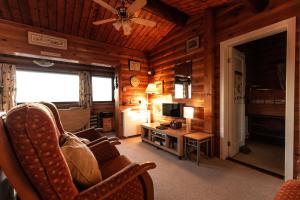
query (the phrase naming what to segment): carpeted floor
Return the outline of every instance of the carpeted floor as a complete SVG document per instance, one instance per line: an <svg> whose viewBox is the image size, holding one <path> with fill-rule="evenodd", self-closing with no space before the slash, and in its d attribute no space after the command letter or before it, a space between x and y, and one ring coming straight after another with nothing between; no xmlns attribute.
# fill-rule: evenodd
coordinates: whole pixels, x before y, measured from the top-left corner
<svg viewBox="0 0 300 200"><path fill-rule="evenodd" d="M280 175L284 175L284 168L285 148L281 146L277 145L267 144L262 142L254 141L249 141L248 140L247 145L251 150L252 151L248 154L238 153L236 156L232 157L236 160L261 168Z"/></svg>
<svg viewBox="0 0 300 200"><path fill-rule="evenodd" d="M133 161L140 163L147 161L154 161L158 165L156 169L150 171L154 184L155 196L155 200L272 200L275 193L283 181L279 179L262 173L238 164L228 161L223 161L216 158L207 160L203 158L199 167L193 162L178 159L177 157L156 148L146 143L142 143L139 137L129 138L131 139L122 140L122 144L117 146L122 154L127 156Z"/></svg>

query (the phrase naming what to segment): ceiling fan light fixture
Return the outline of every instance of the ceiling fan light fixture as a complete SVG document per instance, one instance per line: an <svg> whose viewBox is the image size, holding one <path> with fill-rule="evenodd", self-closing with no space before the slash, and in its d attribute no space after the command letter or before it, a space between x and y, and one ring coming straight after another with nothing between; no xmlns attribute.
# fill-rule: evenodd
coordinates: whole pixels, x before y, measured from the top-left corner
<svg viewBox="0 0 300 200"><path fill-rule="evenodd" d="M128 36L129 35L130 35L132 31L132 27L130 22L127 20L128 21L123 21L123 23L122 23L124 35Z"/></svg>
<svg viewBox="0 0 300 200"><path fill-rule="evenodd" d="M121 26L122 28L122 23L120 21L116 21L118 22L113 23L114 28L118 31L120 31Z"/></svg>

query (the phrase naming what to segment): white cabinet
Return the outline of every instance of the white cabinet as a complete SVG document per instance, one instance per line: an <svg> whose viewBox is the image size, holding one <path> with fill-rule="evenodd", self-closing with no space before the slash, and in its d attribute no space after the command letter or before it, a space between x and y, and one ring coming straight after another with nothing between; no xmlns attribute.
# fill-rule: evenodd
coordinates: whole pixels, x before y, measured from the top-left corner
<svg viewBox="0 0 300 200"><path fill-rule="evenodd" d="M145 123L147 123L148 115L149 111L144 109L136 109L138 110L131 109L127 109L122 112L123 126L123 135L124 137L128 137L141 134L141 125Z"/></svg>

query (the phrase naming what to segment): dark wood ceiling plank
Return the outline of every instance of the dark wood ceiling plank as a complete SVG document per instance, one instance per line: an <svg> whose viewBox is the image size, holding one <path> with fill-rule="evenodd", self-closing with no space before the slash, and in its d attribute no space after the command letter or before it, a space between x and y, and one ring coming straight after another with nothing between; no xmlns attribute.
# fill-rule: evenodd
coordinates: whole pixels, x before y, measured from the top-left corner
<svg viewBox="0 0 300 200"><path fill-rule="evenodd" d="M57 0L57 31L60 32L64 32L65 15L66 4L65 0Z"/></svg>
<svg viewBox="0 0 300 200"><path fill-rule="evenodd" d="M72 26L74 13L75 7L75 1L73 0L66 0L66 11L65 20L64 29L64 33L69 34L72 32Z"/></svg>
<svg viewBox="0 0 300 200"><path fill-rule="evenodd" d="M250 8L254 13L262 12L262 11L266 9L269 4L269 0L242 0L246 6Z"/></svg>
<svg viewBox="0 0 300 200"><path fill-rule="evenodd" d="M236 0L161 0L164 2L176 8L182 12L183 12L191 16L198 14L203 11L203 10L211 7L215 7L220 6L224 4Z"/></svg>
<svg viewBox="0 0 300 200"><path fill-rule="evenodd" d="M111 34L113 28L114 29L115 29L112 24L113 23L109 23L104 26L104 30L102 36L105 42L106 41L108 42L109 35ZM115 9L118 5L118 0L113 0L110 2L110 6L111 4ZM107 18L111 18L116 17L112 12Z"/></svg>
<svg viewBox="0 0 300 200"><path fill-rule="evenodd" d="M19 7L23 21L23 23L24 23L28 25L32 25L32 20L29 6L28 1L31 1L29 0L18 0L19 6Z"/></svg>
<svg viewBox="0 0 300 200"><path fill-rule="evenodd" d="M39 8L39 13L41 25L42 28L49 29L49 20L48 9L48 5L47 0L39 0L38 4Z"/></svg>
<svg viewBox="0 0 300 200"><path fill-rule="evenodd" d="M11 11L13 18L14 21L19 23L23 23L22 16L19 8L18 1L16 0L7 0L8 5Z"/></svg>
<svg viewBox="0 0 300 200"><path fill-rule="evenodd" d="M140 39L138 40L134 40L130 46L133 48L138 48L138 47L140 43L140 41L142 41L147 34L149 30L146 26L142 26L142 29L138 37ZM145 19L150 19L151 15L151 13L147 12L144 18Z"/></svg>
<svg viewBox="0 0 300 200"><path fill-rule="evenodd" d="M97 36L97 34L99 30L102 26L97 26L93 25L92 30L90 36L91 39L96 40ZM102 17L104 16L105 8L104 9L101 5L100 7L99 5L98 10L95 21L97 21L103 19Z"/></svg>
<svg viewBox="0 0 300 200"><path fill-rule="evenodd" d="M12 20L13 18L13 17L8 4L7 1L8 0L0 0L0 8L2 15L3 18L7 20Z"/></svg>
<svg viewBox="0 0 300 200"><path fill-rule="evenodd" d="M147 5L143 8L146 10L169 21L181 26L185 24L187 21L188 17L185 13L181 12L175 8L159 0L148 0L147 3Z"/></svg>
<svg viewBox="0 0 300 200"><path fill-rule="evenodd" d="M99 41L104 41L103 37L103 33L105 29L105 26L107 25L100 25L98 30L96 40ZM101 19L107 19L110 15L111 17L112 13L106 9L104 9L103 16L102 14ZM113 0L106 0L106 1L109 5L111 4Z"/></svg>
<svg viewBox="0 0 300 200"><path fill-rule="evenodd" d="M84 37L86 38L90 38L90 34L91 34L93 28L95 28L97 27L94 27L93 22L96 21L98 14L99 9L99 5L94 2L92 2L92 4L89 15L85 31Z"/></svg>
<svg viewBox="0 0 300 200"><path fill-rule="evenodd" d="M38 27L42 26L41 25L40 22L39 11L38 4L38 0L29 0L28 3L29 3L30 13L32 21L33 26Z"/></svg>
<svg viewBox="0 0 300 200"><path fill-rule="evenodd" d="M130 36L130 38L126 41L123 43L121 44L125 46L130 46L130 44L131 44L137 39L135 38L139 38L139 36L142 30L143 26L139 25L138 24L135 28L134 26L133 32ZM141 18L145 18L147 12L146 11L142 11L142 13L141 11L137 17ZM122 34L124 33L119 33Z"/></svg>
<svg viewBox="0 0 300 200"><path fill-rule="evenodd" d="M76 0L75 7L75 9L73 18L72 31L72 35L78 35L80 22L81 17L82 13L83 6L84 0Z"/></svg>
<svg viewBox="0 0 300 200"><path fill-rule="evenodd" d="M52 30L56 30L57 28L57 0L50 0L50 1L48 0L48 7L49 23L49 28Z"/></svg>
<svg viewBox="0 0 300 200"><path fill-rule="evenodd" d="M152 28L151 27L147 27L149 30L147 34L140 43L139 46L140 49L147 49L147 47L152 46L153 46L153 44L161 34L161 31L157 31L159 30L159 27L164 26L164 24L163 19L152 16L151 16L150 20L156 21L157 22L157 26Z"/></svg>
<svg viewBox="0 0 300 200"><path fill-rule="evenodd" d="M79 28L79 36L83 37L85 32L86 27L89 16L90 11L92 3L92 0L85 0L84 2L82 15L81 18Z"/></svg>

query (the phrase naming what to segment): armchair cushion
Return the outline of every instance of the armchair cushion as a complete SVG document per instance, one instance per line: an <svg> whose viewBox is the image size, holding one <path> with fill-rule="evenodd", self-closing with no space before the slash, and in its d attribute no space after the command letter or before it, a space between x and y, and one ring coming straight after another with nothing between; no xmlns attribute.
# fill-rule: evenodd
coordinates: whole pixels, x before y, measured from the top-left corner
<svg viewBox="0 0 300 200"><path fill-rule="evenodd" d="M63 143L61 148L70 170L74 181L79 188L87 188L100 182L102 179L101 173L99 169L97 161L93 154L85 144L81 142L79 138L65 134L61 135L61 143Z"/></svg>

